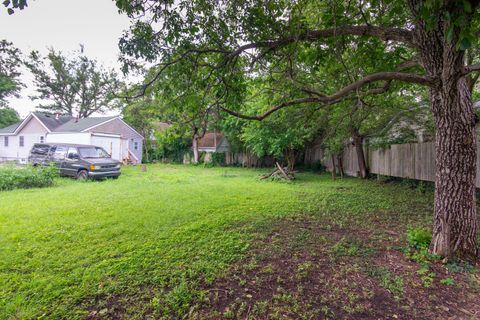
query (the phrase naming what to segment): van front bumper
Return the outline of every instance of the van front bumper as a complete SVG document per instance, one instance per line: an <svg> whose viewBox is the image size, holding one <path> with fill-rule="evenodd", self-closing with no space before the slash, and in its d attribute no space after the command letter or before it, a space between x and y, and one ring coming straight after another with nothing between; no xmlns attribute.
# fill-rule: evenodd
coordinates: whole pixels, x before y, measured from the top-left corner
<svg viewBox="0 0 480 320"><path fill-rule="evenodd" d="M88 176L94 178L113 177L117 177L121 175L121 171L117 170L118 171L89 171Z"/></svg>

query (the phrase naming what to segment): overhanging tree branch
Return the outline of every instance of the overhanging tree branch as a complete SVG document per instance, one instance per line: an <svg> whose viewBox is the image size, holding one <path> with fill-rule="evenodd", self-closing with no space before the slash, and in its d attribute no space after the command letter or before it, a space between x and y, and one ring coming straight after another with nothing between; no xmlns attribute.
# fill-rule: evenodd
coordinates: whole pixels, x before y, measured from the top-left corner
<svg viewBox="0 0 480 320"><path fill-rule="evenodd" d="M228 57L232 57L252 49L262 49L260 48L271 50L299 41L315 41L338 36L369 36L378 38L387 41L395 41L402 42L409 46L413 47L413 32L405 29L373 26L366 25L362 26L352 26L348 25L334 28L319 30L307 30L298 34L270 41L263 41L242 45L228 55Z"/></svg>
<svg viewBox="0 0 480 320"><path fill-rule="evenodd" d="M219 107L229 114L242 119L262 121L263 120L275 112L289 106L310 103L319 103L323 105L328 105L336 103L344 99L348 94L357 90L370 83L377 81L389 81L396 80L430 86L434 83L433 79L429 77L409 73L395 72L380 72L365 76L365 77L351 84L346 86L335 93L330 95L302 98L288 101L271 108L263 114L258 116L252 115L246 115L223 107Z"/></svg>

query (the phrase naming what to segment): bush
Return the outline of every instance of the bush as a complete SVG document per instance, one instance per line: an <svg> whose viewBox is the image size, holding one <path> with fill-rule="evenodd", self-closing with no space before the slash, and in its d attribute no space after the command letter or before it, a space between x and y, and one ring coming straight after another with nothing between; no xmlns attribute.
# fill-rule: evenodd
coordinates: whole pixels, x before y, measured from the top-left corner
<svg viewBox="0 0 480 320"><path fill-rule="evenodd" d="M54 185L54 180L58 175L58 170L55 166L43 167L36 167L30 166L24 167L8 166L6 167L0 168L0 191L19 189L35 188L48 187Z"/></svg>
<svg viewBox="0 0 480 320"><path fill-rule="evenodd" d="M407 231L407 240L409 244L410 247L416 249L428 249L429 246L432 239L432 236L431 231L425 228L414 228Z"/></svg>
<svg viewBox="0 0 480 320"><path fill-rule="evenodd" d="M211 154L211 163L216 166L224 166L225 164L225 153L215 152Z"/></svg>

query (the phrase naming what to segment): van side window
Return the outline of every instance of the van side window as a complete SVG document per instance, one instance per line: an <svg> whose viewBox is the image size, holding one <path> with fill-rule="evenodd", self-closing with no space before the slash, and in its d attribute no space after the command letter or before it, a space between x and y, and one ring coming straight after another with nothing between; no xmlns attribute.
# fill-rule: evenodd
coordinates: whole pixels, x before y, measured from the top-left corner
<svg viewBox="0 0 480 320"><path fill-rule="evenodd" d="M40 155L47 155L49 150L49 146L47 145L34 145L31 151L31 154Z"/></svg>
<svg viewBox="0 0 480 320"><path fill-rule="evenodd" d="M62 146L57 146L54 152L53 153L53 159L57 160L61 160L65 159L66 151L67 153L67 148Z"/></svg>
<svg viewBox="0 0 480 320"><path fill-rule="evenodd" d="M78 151L77 148L73 148L71 147L69 148L68 149L67 158L70 159L78 159L79 157Z"/></svg>

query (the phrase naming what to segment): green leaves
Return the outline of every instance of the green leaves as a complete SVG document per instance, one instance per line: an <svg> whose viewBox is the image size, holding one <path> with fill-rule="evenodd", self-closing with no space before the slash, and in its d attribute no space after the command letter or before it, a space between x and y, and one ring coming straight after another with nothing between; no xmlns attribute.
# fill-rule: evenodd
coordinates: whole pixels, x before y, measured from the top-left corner
<svg viewBox="0 0 480 320"><path fill-rule="evenodd" d="M20 69L22 65L21 57L21 53L19 49L15 48L12 43L5 40L1 40L0 43L0 104L6 103L6 97L18 96L20 90L23 86L19 78L21 74Z"/></svg>
<svg viewBox="0 0 480 320"><path fill-rule="evenodd" d="M119 101L116 97L117 91L120 91L121 83L117 78L116 73L112 70L107 70L95 61L85 56L79 51L75 57L67 57L62 52L57 52L52 49L46 57L42 57L36 52L31 53L26 65L33 74L37 95L32 98L39 100L47 104L39 104L37 108L50 112L57 112L62 114L77 115L81 118L86 118L96 112L101 112L118 106Z"/></svg>
<svg viewBox="0 0 480 320"><path fill-rule="evenodd" d="M8 107L1 107L0 105L0 128L3 128L16 123L20 121L20 119L18 114L15 109Z"/></svg>

